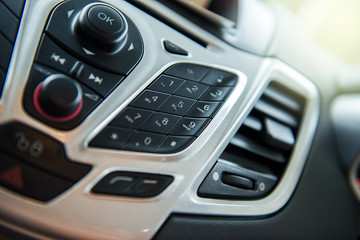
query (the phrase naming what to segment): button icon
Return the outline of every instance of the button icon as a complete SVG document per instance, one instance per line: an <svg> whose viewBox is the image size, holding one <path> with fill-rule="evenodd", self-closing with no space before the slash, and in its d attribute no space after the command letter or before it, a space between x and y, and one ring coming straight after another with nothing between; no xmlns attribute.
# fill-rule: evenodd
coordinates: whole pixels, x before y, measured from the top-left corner
<svg viewBox="0 0 360 240"><path fill-rule="evenodd" d="M0 180L1 180L5 182L18 188L23 188L24 184L23 185L22 172L20 166L16 165L16 166L10 168L0 173Z"/></svg>
<svg viewBox="0 0 360 240"><path fill-rule="evenodd" d="M103 81L103 78L101 78L98 76L96 76L92 73L91 72L88 78L89 80L93 80L93 82L99 84L97 85L101 85Z"/></svg>
<svg viewBox="0 0 360 240"><path fill-rule="evenodd" d="M104 22L112 26L114 21L116 20L112 18L105 13L103 12L99 12L97 16L99 20L104 21L106 21Z"/></svg>
<svg viewBox="0 0 360 240"><path fill-rule="evenodd" d="M112 141L115 141L119 139L119 135L116 133L111 133L111 136L110 137Z"/></svg>
<svg viewBox="0 0 360 240"><path fill-rule="evenodd" d="M99 96L95 94L85 93L84 92L84 96L90 99L95 102L99 100L101 98Z"/></svg>
<svg viewBox="0 0 360 240"><path fill-rule="evenodd" d="M76 9L73 9L67 12L68 19L69 18L70 19L75 10Z"/></svg>
<svg viewBox="0 0 360 240"><path fill-rule="evenodd" d="M128 49L128 53L129 52L135 49L134 44L132 42Z"/></svg>
<svg viewBox="0 0 360 240"><path fill-rule="evenodd" d="M85 48L82 48L85 53L85 54L93 56L94 55L96 54L91 51Z"/></svg>
<svg viewBox="0 0 360 240"><path fill-rule="evenodd" d="M62 65L64 65L66 61L66 58L60 58L62 57L54 52L51 56L50 59L56 62L58 62Z"/></svg>

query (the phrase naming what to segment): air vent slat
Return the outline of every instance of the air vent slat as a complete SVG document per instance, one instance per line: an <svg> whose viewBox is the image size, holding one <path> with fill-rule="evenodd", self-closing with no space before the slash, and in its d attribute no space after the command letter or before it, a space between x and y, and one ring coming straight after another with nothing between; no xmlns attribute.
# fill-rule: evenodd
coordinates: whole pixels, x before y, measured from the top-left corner
<svg viewBox="0 0 360 240"><path fill-rule="evenodd" d="M284 155L279 151L272 149L266 145L259 143L259 142L247 137L243 135L238 134L234 136L230 142L230 144L234 145L240 148L248 151L262 157L275 162L280 163L282 164L286 162L286 159Z"/></svg>
<svg viewBox="0 0 360 240"><path fill-rule="evenodd" d="M263 125L260 119L256 117L252 116L248 116L244 121L243 126L253 131L260 133L263 129Z"/></svg>
<svg viewBox="0 0 360 240"><path fill-rule="evenodd" d="M299 123L298 119L294 116L288 112L272 104L261 99L260 99L257 104L256 104L254 109L264 114L288 125L292 127L297 127Z"/></svg>
<svg viewBox="0 0 360 240"><path fill-rule="evenodd" d="M281 91L273 86L269 86L264 92L264 93L262 98L266 98L266 99L284 107L292 111L297 113L301 113L302 109L302 105L300 102L293 98L294 96L287 94L283 91Z"/></svg>

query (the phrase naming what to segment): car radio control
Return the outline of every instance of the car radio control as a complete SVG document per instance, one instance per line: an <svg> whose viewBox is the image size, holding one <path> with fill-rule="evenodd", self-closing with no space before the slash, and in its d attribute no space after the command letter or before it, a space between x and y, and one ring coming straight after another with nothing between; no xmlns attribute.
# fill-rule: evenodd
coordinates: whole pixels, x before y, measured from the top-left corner
<svg viewBox="0 0 360 240"><path fill-rule="evenodd" d="M75 20L74 27L74 31L77 38L92 51L100 51L104 53L110 54L118 52L125 44L127 37L128 29L128 25L126 20L122 13L109 5L96 3L92 3L85 6Z"/></svg>
<svg viewBox="0 0 360 240"><path fill-rule="evenodd" d="M69 77L63 74L56 74L48 77L43 81L39 83L35 90L33 97L34 105L39 114L48 120L58 122L63 122L68 121L76 117L80 112L82 108L83 103L82 96L82 89L80 85L76 81Z"/></svg>

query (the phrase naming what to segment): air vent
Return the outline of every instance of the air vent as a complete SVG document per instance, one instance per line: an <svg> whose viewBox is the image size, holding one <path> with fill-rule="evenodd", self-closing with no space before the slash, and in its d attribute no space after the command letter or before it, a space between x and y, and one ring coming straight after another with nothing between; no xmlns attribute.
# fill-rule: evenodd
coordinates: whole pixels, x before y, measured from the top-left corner
<svg viewBox="0 0 360 240"><path fill-rule="evenodd" d="M222 154L212 170L199 188L198 195L202 197L206 197L226 199L259 199L269 194L274 188L285 170L294 146L296 142L296 138L302 115L304 100L296 94L279 85L274 83L269 85L228 145Z"/></svg>

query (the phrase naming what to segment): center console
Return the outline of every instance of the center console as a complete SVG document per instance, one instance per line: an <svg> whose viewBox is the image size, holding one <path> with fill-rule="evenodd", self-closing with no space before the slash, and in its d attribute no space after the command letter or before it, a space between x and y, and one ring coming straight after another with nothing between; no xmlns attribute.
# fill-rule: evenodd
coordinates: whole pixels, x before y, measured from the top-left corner
<svg viewBox="0 0 360 240"><path fill-rule="evenodd" d="M152 1L35 0L23 2L14 10L13 2L1 0L0 11L5 11L18 23L10 27L1 18L0 35L1 48L8 46L6 54L1 56L0 81L3 85L0 103L0 224L34 238L105 239L152 239L172 213L206 215L245 216L265 216L280 210L290 198L300 177L316 126L318 113L318 94L314 85L305 77L281 61L267 56L276 25L276 18L261 1L234 1L236 9L229 18L220 16L198 7L184 5L178 2ZM253 21L261 16L264 21ZM14 34L5 35L11 30ZM215 4L210 10L217 9Z"/></svg>

